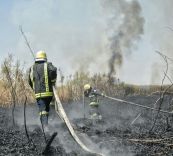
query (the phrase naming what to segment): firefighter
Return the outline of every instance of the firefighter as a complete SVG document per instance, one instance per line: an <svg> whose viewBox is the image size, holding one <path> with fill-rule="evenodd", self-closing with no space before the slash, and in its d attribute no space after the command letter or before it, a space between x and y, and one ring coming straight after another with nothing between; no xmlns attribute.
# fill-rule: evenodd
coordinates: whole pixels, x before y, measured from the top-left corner
<svg viewBox="0 0 173 156"><path fill-rule="evenodd" d="M85 84L84 87L84 96L89 98L90 102L89 101L90 110L89 112L91 120L92 119L97 119L101 120L102 118L101 114L100 113L98 107L99 109L99 100L98 96L104 96L104 95L103 93L99 93L96 89L94 89L89 85L91 84Z"/></svg>
<svg viewBox="0 0 173 156"><path fill-rule="evenodd" d="M49 106L53 96L53 85L55 85L57 76L57 68L53 66L51 62L47 62L47 57L45 52L43 51L38 51L36 54L35 62L33 65L29 70L29 84L33 90L35 94L35 96L39 110L40 120L43 127L48 130L48 118L50 106Z"/></svg>

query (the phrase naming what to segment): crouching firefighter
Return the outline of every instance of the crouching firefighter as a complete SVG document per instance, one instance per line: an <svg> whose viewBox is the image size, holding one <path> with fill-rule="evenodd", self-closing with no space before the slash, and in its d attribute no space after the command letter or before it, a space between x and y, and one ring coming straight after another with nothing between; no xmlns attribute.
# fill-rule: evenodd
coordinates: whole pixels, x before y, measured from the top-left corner
<svg viewBox="0 0 173 156"><path fill-rule="evenodd" d="M98 120L96 119L101 120L102 118L102 117L99 111L99 100L98 96L104 96L104 95L103 93L99 93L96 89L94 89L89 85L91 84L85 84L84 87L84 96L89 98L90 103L89 101L90 111L89 110L90 118L91 119L93 119L96 120L94 119Z"/></svg>
<svg viewBox="0 0 173 156"><path fill-rule="evenodd" d="M35 63L31 67L29 70L29 84L33 90L35 94L36 101L39 108L40 119L42 126L46 129L48 129L48 118L50 106L49 106L53 96L53 85L55 85L57 76L57 68L52 65L52 63L48 62L47 61L47 57L45 52L44 51L40 51L36 53Z"/></svg>

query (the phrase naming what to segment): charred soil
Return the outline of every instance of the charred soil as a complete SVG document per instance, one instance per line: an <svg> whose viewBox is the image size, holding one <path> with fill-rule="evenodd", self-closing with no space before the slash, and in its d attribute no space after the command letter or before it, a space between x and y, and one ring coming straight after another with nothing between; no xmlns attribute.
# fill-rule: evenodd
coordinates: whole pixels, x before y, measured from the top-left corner
<svg viewBox="0 0 173 156"><path fill-rule="evenodd" d="M89 148L97 152L102 153L106 156L120 156L124 155L128 156L161 155L173 155L173 138L172 115L159 113L156 124L153 129L153 122L156 116L157 112L140 108L102 98L101 97L99 110L102 115L102 120L94 121L88 119L89 115L89 107L86 99L85 108L81 101L68 104L64 104L65 110L77 134L83 143ZM41 127L38 122L37 106L30 106L26 108L27 114L27 124L29 139L26 136L23 121L23 107L16 108L15 113L15 125L12 124L11 109L5 108L0 108L0 155L4 156L7 155L32 155L30 156L42 155L42 151L46 146ZM50 132L46 134L46 138L49 139L54 131L58 132L57 136L54 140L49 150L46 155L55 156L53 155L66 156L78 156L90 155L82 150L75 142L69 133L65 125L57 116L52 107L49 118L50 124ZM159 97L158 95L146 96L141 96L137 95L123 98L126 100L152 107L155 102ZM170 110L170 97L165 95L164 101L161 108L165 110Z"/></svg>

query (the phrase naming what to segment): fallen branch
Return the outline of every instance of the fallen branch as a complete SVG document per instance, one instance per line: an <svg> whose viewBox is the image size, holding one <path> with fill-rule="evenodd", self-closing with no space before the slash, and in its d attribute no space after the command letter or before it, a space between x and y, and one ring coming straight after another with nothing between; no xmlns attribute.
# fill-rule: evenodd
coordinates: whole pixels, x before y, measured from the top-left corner
<svg viewBox="0 0 173 156"><path fill-rule="evenodd" d="M137 142L150 143L155 143L163 141L165 141L173 139L173 137L170 137L170 138L156 139L128 139L128 141Z"/></svg>
<svg viewBox="0 0 173 156"><path fill-rule="evenodd" d="M130 125L133 125L136 120L140 117L142 113L139 113L131 123Z"/></svg>
<svg viewBox="0 0 173 156"><path fill-rule="evenodd" d="M152 92L149 96L148 94L148 97L154 95L159 95L161 93L165 93L167 95L173 95L173 92L171 92L165 91L167 92L163 91L154 91L156 92Z"/></svg>
<svg viewBox="0 0 173 156"><path fill-rule="evenodd" d="M164 142L162 141L166 141L166 139L169 139L167 138L165 139L153 139L154 140L150 139L152 140L148 139L149 140L145 139L147 140L133 139L129 139L126 141L128 141L141 144L159 144L169 147L173 147L173 144Z"/></svg>
<svg viewBox="0 0 173 156"><path fill-rule="evenodd" d="M48 140L46 145L45 148L42 153L44 155L45 153L46 155L49 150L51 144L57 135L57 132L54 132L49 140Z"/></svg>

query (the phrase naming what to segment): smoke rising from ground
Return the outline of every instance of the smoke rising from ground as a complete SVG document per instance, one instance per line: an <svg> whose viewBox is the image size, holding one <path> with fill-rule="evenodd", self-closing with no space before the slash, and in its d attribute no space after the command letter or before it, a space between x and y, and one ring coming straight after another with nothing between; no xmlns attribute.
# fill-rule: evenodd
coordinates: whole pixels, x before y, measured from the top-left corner
<svg viewBox="0 0 173 156"><path fill-rule="evenodd" d="M116 73L116 68L120 67L123 63L123 59L124 55L129 54L130 54L135 46L135 44L140 38L144 31L144 19L141 15L141 7L138 1L134 0L130 1L124 0L104 0L103 3L104 9L108 12L109 16L108 23L108 33L110 33L109 40L109 45L111 53L109 61L109 76L114 76L112 75Z"/></svg>

